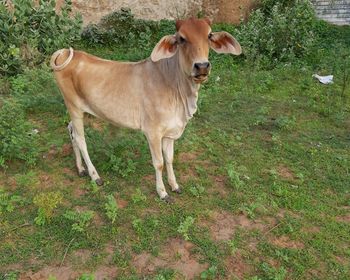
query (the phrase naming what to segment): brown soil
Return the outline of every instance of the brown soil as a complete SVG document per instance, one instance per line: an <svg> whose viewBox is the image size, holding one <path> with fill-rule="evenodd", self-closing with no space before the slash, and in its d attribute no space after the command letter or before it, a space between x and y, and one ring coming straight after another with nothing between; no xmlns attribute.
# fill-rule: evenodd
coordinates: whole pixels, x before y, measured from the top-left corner
<svg viewBox="0 0 350 280"><path fill-rule="evenodd" d="M272 240L271 239L271 243L279 247L283 248L296 249L300 249L304 248L304 244L298 241L294 240L290 240L289 237L285 236L282 236L275 238Z"/></svg>
<svg viewBox="0 0 350 280"><path fill-rule="evenodd" d="M244 214L234 215L228 212L220 211L222 212L216 212L212 213L209 221L205 221L202 223L208 227L211 235L214 240L222 241L223 240L230 240L234 233L237 228L244 228L249 230L253 230L257 229L262 231L272 225L266 224L262 221L254 221L250 219Z"/></svg>
<svg viewBox="0 0 350 280"><path fill-rule="evenodd" d="M74 190L73 188L73 196L76 198L78 198L85 195L87 192L87 191L77 186L73 186Z"/></svg>
<svg viewBox="0 0 350 280"><path fill-rule="evenodd" d="M143 253L134 257L133 264L135 268L138 273L143 275L151 273L162 267L171 268L181 274L187 279L192 279L195 277L200 275L200 273L208 268L208 264L203 264L199 263L195 256L191 252L191 250L194 245L190 242L179 239L170 239L166 245L161 249L158 257L155 257L148 253Z"/></svg>
<svg viewBox="0 0 350 280"><path fill-rule="evenodd" d="M66 280L77 279L80 275L81 274L70 267L66 266L62 267L53 267L49 266L49 267L44 268L37 272L25 272L21 274L20 275L18 279L21 280L41 280L48 279L49 276L53 276L61 280Z"/></svg>
<svg viewBox="0 0 350 280"><path fill-rule="evenodd" d="M256 6L255 1L249 0L228 0L203 0L203 9L208 16L213 18L214 22L225 22L230 23L239 24L241 19L246 20L248 16L250 11Z"/></svg>
<svg viewBox="0 0 350 280"><path fill-rule="evenodd" d="M70 280L77 279L84 271L78 271L68 266L58 267L60 266L54 267L49 266L44 268L37 272L27 272L21 273L18 279L21 280L41 280L48 279L50 276L60 280ZM114 279L117 275L117 269L114 267L104 266L100 266L98 269L92 272L94 275L96 280L109 279ZM89 272L84 272L87 273Z"/></svg>
<svg viewBox="0 0 350 280"><path fill-rule="evenodd" d="M43 173L38 176L39 178L39 187L42 189L46 189L51 188L53 184L53 179L50 177L51 176L45 173Z"/></svg>
<svg viewBox="0 0 350 280"><path fill-rule="evenodd" d="M63 157L70 156L73 152L72 144L70 143L65 143L64 145L63 143L61 150L61 154Z"/></svg>
<svg viewBox="0 0 350 280"><path fill-rule="evenodd" d="M227 271L227 279L244 279L244 275L247 274L253 270L252 266L251 266L245 262L240 252L238 251L237 251L234 256L231 256L227 258L225 263Z"/></svg>
<svg viewBox="0 0 350 280"><path fill-rule="evenodd" d="M177 157L178 161L183 162L188 162L195 161L198 157L198 153L184 152L182 152L177 155Z"/></svg>
<svg viewBox="0 0 350 280"><path fill-rule="evenodd" d="M336 220L340 222L350 223L350 214L346 214L348 215L340 216L336 217Z"/></svg>
<svg viewBox="0 0 350 280"><path fill-rule="evenodd" d="M287 167L283 165L279 165L277 168L277 171L280 176L284 179L290 180L294 180L295 178L295 177L292 171Z"/></svg>
<svg viewBox="0 0 350 280"><path fill-rule="evenodd" d="M308 233L316 233L320 232L320 228L316 226L309 226L311 227L306 227L302 229L303 232Z"/></svg>
<svg viewBox="0 0 350 280"><path fill-rule="evenodd" d="M117 199L117 204L119 208L123 209L123 208L127 207L128 203L128 201L121 199Z"/></svg>
<svg viewBox="0 0 350 280"><path fill-rule="evenodd" d="M72 253L72 257L77 260L78 260L78 262L83 264L87 262L90 259L91 255L92 252L90 250L86 249L79 249L77 250L76 250Z"/></svg>

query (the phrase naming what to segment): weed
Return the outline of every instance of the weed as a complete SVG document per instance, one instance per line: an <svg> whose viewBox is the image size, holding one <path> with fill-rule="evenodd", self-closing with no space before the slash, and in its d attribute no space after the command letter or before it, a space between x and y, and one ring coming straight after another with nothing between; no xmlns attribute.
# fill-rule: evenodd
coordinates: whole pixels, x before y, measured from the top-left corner
<svg viewBox="0 0 350 280"><path fill-rule="evenodd" d="M212 266L210 267L206 270L201 273L200 278L203 279L216 279L217 273L217 268L216 266Z"/></svg>
<svg viewBox="0 0 350 280"><path fill-rule="evenodd" d="M264 262L261 264L261 268L264 273L268 279L281 280L287 279L286 278L287 274L287 270L282 266L279 268L275 268Z"/></svg>
<svg viewBox="0 0 350 280"><path fill-rule="evenodd" d="M90 191L94 194L96 194L100 189L100 188L96 183L94 180L91 180L85 188Z"/></svg>
<svg viewBox="0 0 350 280"><path fill-rule="evenodd" d="M193 185L191 186L190 186L189 190L192 195L198 198L204 193L205 189L203 186L199 185Z"/></svg>
<svg viewBox="0 0 350 280"><path fill-rule="evenodd" d="M13 212L15 209L15 205L17 204L22 205L24 202L23 198L21 196L15 195L11 195L3 190L4 189L0 188L0 215L4 213L5 212Z"/></svg>
<svg viewBox="0 0 350 280"><path fill-rule="evenodd" d="M80 276L77 280L95 280L95 275L93 274L84 274Z"/></svg>
<svg viewBox="0 0 350 280"><path fill-rule="evenodd" d="M189 232L194 223L195 219L193 217L189 216L187 217L186 217L184 221L180 223L180 224L177 230L178 232L179 233L183 236L185 240L190 240Z"/></svg>
<svg viewBox="0 0 350 280"><path fill-rule="evenodd" d="M147 198L142 192L140 188L137 188L135 193L131 195L133 196L131 197L133 202L134 203L136 203L134 204L144 202L148 199Z"/></svg>
<svg viewBox="0 0 350 280"><path fill-rule="evenodd" d="M94 212L92 211L85 211L79 212L77 211L67 210L64 214L63 216L70 221L73 222L72 226L72 230L75 232L80 233L85 232L87 227L92 219L94 215Z"/></svg>
<svg viewBox="0 0 350 280"><path fill-rule="evenodd" d="M0 28L2 31L0 35L0 68L0 74L7 74L11 75L19 73L28 66L32 67L41 63L44 59L46 54L50 54L57 49L68 46L79 36L80 28L82 22L80 17L72 13L72 5L71 1L67 1L62 7L60 16L57 16L55 9L55 1L40 1L36 3L36 7L32 2L18 0L11 1L13 8L9 11L4 2L0 2Z"/></svg>
<svg viewBox="0 0 350 280"><path fill-rule="evenodd" d="M282 116L276 119L276 124L279 129L285 130L289 130L293 128L295 126L296 120L294 116L290 117L286 116Z"/></svg>
<svg viewBox="0 0 350 280"><path fill-rule="evenodd" d="M35 164L38 156L38 148L37 135L29 133L33 130L32 124L28 121L21 105L16 101L6 99L0 107L0 161L4 168L9 160L20 159L31 165Z"/></svg>
<svg viewBox="0 0 350 280"><path fill-rule="evenodd" d="M36 218L34 220L37 225L44 225L50 222L51 219L53 215L54 211L58 206L58 205L62 203L63 197L62 193L58 192L49 192L47 193L41 193L35 196L33 200L34 206L35 204L38 208L38 214Z"/></svg>
<svg viewBox="0 0 350 280"><path fill-rule="evenodd" d="M31 170L25 174L19 174L15 175L15 178L17 183L20 187L24 187L28 188L32 186L36 183L37 179L37 174L32 170Z"/></svg>
<svg viewBox="0 0 350 280"><path fill-rule="evenodd" d="M232 255L235 255L236 251L237 251L238 247L237 241L234 239L230 240L227 243L229 247L230 251L231 256Z"/></svg>
<svg viewBox="0 0 350 280"><path fill-rule="evenodd" d="M112 194L111 194L107 196L107 201L105 204L105 206L106 216L111 220L112 224L114 223L117 217L118 213L118 207L115 198Z"/></svg>
<svg viewBox="0 0 350 280"><path fill-rule="evenodd" d="M240 175L239 174L236 170L236 168L234 164L232 163L228 164L227 163L226 169L229 179L230 182L232 187L239 188L243 185L243 181L240 179Z"/></svg>

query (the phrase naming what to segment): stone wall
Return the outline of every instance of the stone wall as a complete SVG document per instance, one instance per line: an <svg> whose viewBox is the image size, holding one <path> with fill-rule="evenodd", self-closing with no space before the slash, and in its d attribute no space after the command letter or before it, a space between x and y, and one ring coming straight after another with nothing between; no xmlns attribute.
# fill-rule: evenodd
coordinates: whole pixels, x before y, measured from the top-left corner
<svg viewBox="0 0 350 280"><path fill-rule="evenodd" d="M350 23L350 0L312 0L313 3L318 17L331 23L341 25L349 25Z"/></svg>
<svg viewBox="0 0 350 280"><path fill-rule="evenodd" d="M113 0L72 0L75 10L82 14L85 25L91 22L97 23L101 17L123 7L129 7L134 15L140 18L153 20L181 18L203 14L208 16L216 22L225 22L238 24L241 18L246 18L253 6L254 0ZM59 7L65 0L57 0L57 6Z"/></svg>

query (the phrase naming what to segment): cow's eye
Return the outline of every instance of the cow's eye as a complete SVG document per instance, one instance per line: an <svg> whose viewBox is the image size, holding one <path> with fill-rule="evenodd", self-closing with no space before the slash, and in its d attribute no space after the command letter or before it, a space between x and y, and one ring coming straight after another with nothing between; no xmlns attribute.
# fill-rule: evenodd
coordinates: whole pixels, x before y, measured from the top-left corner
<svg viewBox="0 0 350 280"><path fill-rule="evenodd" d="M182 44L186 42L186 39L184 37L180 36L179 37L179 43Z"/></svg>
<svg viewBox="0 0 350 280"><path fill-rule="evenodd" d="M210 33L209 32L208 39L211 39L213 35L214 34Z"/></svg>

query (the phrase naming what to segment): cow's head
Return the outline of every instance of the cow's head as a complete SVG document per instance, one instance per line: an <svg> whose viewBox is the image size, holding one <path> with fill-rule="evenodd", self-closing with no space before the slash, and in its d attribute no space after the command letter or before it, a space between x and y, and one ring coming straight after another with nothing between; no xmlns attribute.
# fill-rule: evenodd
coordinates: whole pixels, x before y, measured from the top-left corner
<svg viewBox="0 0 350 280"><path fill-rule="evenodd" d="M175 35L164 36L155 47L151 55L151 59L155 62L161 59L172 57L176 52L179 52L179 60L180 66L186 75L192 79L195 83L199 83L203 82L207 79L210 72L211 65L208 59L209 52L209 48L211 48L218 53L230 53L236 55L241 54L241 46L233 36L226 32L212 32L210 26L211 24L209 19L196 19L192 18L187 20L176 20L176 29L177 31Z"/></svg>

